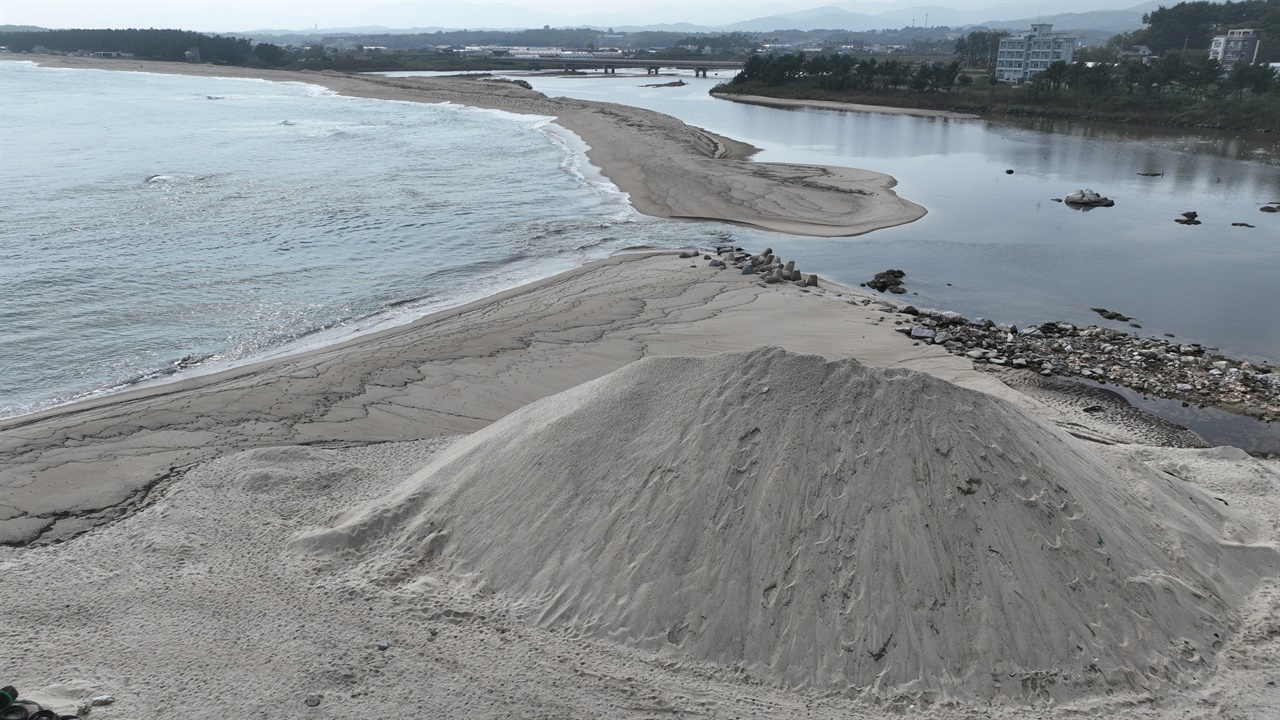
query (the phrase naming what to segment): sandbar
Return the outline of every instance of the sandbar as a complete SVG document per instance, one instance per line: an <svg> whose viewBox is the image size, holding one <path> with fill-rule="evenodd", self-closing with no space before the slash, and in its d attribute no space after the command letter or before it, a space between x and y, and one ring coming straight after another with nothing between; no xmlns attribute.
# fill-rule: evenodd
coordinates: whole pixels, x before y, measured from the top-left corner
<svg viewBox="0 0 1280 720"><path fill-rule="evenodd" d="M980 116L973 114L923 108L909 108L808 99L777 98L764 96L715 93L716 98L742 103L781 108L794 108L803 107L858 112L925 117L937 117L953 119L979 119Z"/></svg>
<svg viewBox="0 0 1280 720"><path fill-rule="evenodd" d="M317 84L347 96L431 103L451 103L555 118L557 123L580 136L589 147L587 155L603 174L628 195L634 208L649 216L690 220L710 220L751 226L790 234L823 237L852 236L911 222L925 215L926 209L895 194L896 179L875 171L835 166L751 162L755 147L697 128L664 114L623 105L550 97L510 82L472 76L391 78L379 75L305 71L295 72L222 66L158 62L138 63L63 56L13 56L49 67L151 72L218 77L237 77Z"/></svg>

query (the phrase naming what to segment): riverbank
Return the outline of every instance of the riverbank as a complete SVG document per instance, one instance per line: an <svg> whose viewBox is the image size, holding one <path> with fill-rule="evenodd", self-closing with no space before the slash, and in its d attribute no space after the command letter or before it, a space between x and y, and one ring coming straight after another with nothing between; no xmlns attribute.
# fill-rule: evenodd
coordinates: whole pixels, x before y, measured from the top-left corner
<svg viewBox="0 0 1280 720"><path fill-rule="evenodd" d="M720 92L712 94L717 98L735 102L780 108L789 108L802 107L828 109L855 112L870 112L894 115L905 115L921 117L937 117L953 119L979 119L980 115L953 111L923 108L898 107L860 103L813 99L787 98L780 98L757 95L744 95Z"/></svg>
<svg viewBox="0 0 1280 720"><path fill-rule="evenodd" d="M633 207L643 214L674 219L723 221L797 235L824 237L853 236L914 221L925 215L925 208L897 196L892 189L897 183L891 176L872 171L841 167L750 162L754 147L689 126L669 116L628 106L549 97L508 81L467 77L403 78L323 72L288 72L235 67L154 62L143 63L58 56L18 57L49 67L168 73L215 77L234 77L317 84L351 97L434 103L450 103L555 118L557 123L578 135L589 147L587 156L603 175L628 194Z"/></svg>
<svg viewBox="0 0 1280 720"><path fill-rule="evenodd" d="M1001 85L990 90L974 88L925 93L911 91L883 92L831 91L808 83L774 86L753 83L740 90L729 84L719 86L711 92L716 98L777 107L812 107L863 112L977 119L1036 118L1184 128L1227 130L1268 133L1280 130L1274 119L1276 102L1273 96L1252 97L1240 103L1233 99L1216 102L1166 106L1160 98L1101 98L1080 104L1041 98L1023 86Z"/></svg>

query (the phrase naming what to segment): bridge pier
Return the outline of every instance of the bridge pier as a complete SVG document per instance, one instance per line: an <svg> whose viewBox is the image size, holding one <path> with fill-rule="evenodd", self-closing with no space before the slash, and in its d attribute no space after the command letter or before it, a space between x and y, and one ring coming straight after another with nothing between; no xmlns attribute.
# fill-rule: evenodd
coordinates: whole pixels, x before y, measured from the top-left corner
<svg viewBox="0 0 1280 720"><path fill-rule="evenodd" d="M695 77L707 77L707 68L695 68Z"/></svg>
<svg viewBox="0 0 1280 720"><path fill-rule="evenodd" d="M660 68L656 67L646 67L647 74L658 75Z"/></svg>

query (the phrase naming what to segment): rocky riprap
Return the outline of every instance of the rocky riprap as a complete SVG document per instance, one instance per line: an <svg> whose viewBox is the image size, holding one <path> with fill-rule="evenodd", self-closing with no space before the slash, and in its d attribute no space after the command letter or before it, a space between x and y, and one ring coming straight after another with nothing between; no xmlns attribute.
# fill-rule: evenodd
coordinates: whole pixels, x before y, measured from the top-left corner
<svg viewBox="0 0 1280 720"><path fill-rule="evenodd" d="M773 254L772 248L767 248L761 253L753 255L739 247L729 246L716 246L715 257L708 255L703 256L713 267L735 267L744 274L759 275L764 282L770 284L785 282L790 282L802 287L815 287L819 284L817 274L804 274L795 267L795 261L785 261ZM680 257L684 258L697 255L697 253L681 253Z"/></svg>
<svg viewBox="0 0 1280 720"><path fill-rule="evenodd" d="M878 307L887 313L899 313L915 317L914 321L896 319L897 330L916 342L941 345L951 353L964 356L980 366L1026 370L1045 376L1077 377L1126 387L1144 393L1200 406L1211 405L1267 421L1280 419L1280 370L1220 356L1196 343L1182 344L1159 338L1145 338L1114 329L1091 325L1083 328L1062 321L1021 328L980 318L969 320L956 312L923 310L882 299L841 296L847 303ZM740 269L743 274L760 275L765 283L791 282L803 288L818 285L817 276L796 271L794 261L784 262L769 247L755 256L738 247L724 245L715 247L714 255L688 251L679 254L686 259L702 256L713 267ZM1120 313L1102 308L1093 308L1100 316L1119 321L1134 320ZM891 270L876 276L900 272Z"/></svg>
<svg viewBox="0 0 1280 720"><path fill-rule="evenodd" d="M914 322L899 320L899 332L918 342L941 345L953 354L965 356L977 364L1032 370L1041 374L1074 377L1124 386L1139 392L1199 405L1217 405L1234 412L1269 421L1280 418L1280 376L1275 368L1234 360L1214 353L1198 344L1182 344L1159 338L1144 338L1114 329L1090 325L1082 328L1066 322L1051 322L1023 328L982 319L967 320L958 313L921 310L906 305L895 311L916 317Z"/></svg>

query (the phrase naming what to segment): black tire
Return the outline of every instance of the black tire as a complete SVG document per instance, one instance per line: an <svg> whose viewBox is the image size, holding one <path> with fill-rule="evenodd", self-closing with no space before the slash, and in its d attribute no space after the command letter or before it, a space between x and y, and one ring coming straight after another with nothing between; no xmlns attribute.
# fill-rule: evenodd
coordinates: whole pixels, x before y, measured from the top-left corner
<svg viewBox="0 0 1280 720"><path fill-rule="evenodd" d="M8 707L0 711L0 720L28 720L34 714L42 710L40 705L36 703L28 701L18 700Z"/></svg>
<svg viewBox="0 0 1280 720"><path fill-rule="evenodd" d="M53 710L43 709L28 716L28 720L58 720L58 715Z"/></svg>
<svg viewBox="0 0 1280 720"><path fill-rule="evenodd" d="M0 689L0 710L9 707L18 697L18 691L12 686L6 686Z"/></svg>

